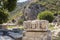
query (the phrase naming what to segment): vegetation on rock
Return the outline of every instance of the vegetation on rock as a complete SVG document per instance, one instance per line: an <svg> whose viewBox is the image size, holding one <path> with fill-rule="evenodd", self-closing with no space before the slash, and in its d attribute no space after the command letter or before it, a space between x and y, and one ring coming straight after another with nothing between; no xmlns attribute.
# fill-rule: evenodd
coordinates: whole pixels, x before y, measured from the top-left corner
<svg viewBox="0 0 60 40"><path fill-rule="evenodd" d="M25 20L21 19L19 21L18 19L18 24L21 25L22 25L24 21Z"/></svg>
<svg viewBox="0 0 60 40"><path fill-rule="evenodd" d="M58 13L59 10L60 12L60 0L39 0L39 2L38 3L42 5L45 5L43 6L47 8L47 10L49 10L55 12L53 13Z"/></svg>
<svg viewBox="0 0 60 40"><path fill-rule="evenodd" d="M54 20L54 16L52 12L48 11L44 11L44 12L39 13L37 17L38 19L43 20L49 20L47 21L52 22Z"/></svg>

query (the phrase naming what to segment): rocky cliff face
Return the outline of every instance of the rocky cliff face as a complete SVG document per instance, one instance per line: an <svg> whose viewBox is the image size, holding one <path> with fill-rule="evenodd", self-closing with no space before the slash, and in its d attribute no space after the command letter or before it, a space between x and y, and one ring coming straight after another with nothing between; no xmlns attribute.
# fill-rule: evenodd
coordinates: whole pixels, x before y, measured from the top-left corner
<svg viewBox="0 0 60 40"><path fill-rule="evenodd" d="M30 5L26 7L24 11L24 15L26 20L32 20L36 19L39 12L41 12L45 10L45 7L39 4L35 3L31 3Z"/></svg>

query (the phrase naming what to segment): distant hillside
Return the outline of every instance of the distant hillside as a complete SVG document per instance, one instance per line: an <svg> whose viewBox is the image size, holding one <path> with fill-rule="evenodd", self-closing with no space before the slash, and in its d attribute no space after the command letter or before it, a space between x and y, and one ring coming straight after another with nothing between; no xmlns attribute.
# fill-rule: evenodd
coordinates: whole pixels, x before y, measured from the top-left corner
<svg viewBox="0 0 60 40"><path fill-rule="evenodd" d="M28 6L29 1L28 1L21 3L17 3L17 5L15 9L15 11L14 9L11 13L10 11L10 16L14 15L16 13L26 6L27 4Z"/></svg>
<svg viewBox="0 0 60 40"><path fill-rule="evenodd" d="M12 20L14 16L16 17L18 13L19 15L21 11L28 5L30 1L27 1L25 2L20 3L18 2L16 7L15 10L14 10L11 12L10 13L9 20Z"/></svg>
<svg viewBox="0 0 60 40"><path fill-rule="evenodd" d="M26 20L33 20L37 18L38 13L43 11L48 10L54 13L57 13L57 15L60 10L60 0L29 0L31 1L31 5L30 3L29 6L28 5L24 11L24 15Z"/></svg>
<svg viewBox="0 0 60 40"><path fill-rule="evenodd" d="M14 19L15 18L16 19L16 18L19 18L20 15L19 14L21 14L21 12L23 12L23 15L26 20L33 20L36 19L39 12L42 12L46 10L52 11L53 13L58 13L60 11L60 0L28 0L29 1L23 2L23 3L17 3L16 9L14 11L10 12L10 19ZM18 15L18 16L17 16Z"/></svg>

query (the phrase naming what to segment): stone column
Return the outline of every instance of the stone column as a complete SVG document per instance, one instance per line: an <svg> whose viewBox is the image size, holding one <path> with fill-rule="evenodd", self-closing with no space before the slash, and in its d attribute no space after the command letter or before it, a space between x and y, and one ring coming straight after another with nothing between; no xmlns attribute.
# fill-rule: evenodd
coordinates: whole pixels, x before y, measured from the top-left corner
<svg viewBox="0 0 60 40"><path fill-rule="evenodd" d="M53 40L51 39L51 33L50 30L48 30L48 24L50 23L47 21L46 20L34 20L34 21L29 21L29 23L28 23L28 21L26 21L24 22L24 27L27 27L25 29L26 32L25 32L25 36L23 37L23 40ZM29 24L31 24L30 26ZM28 25L28 26L27 26ZM31 28L30 27L31 27ZM26 29L27 28L27 29ZM30 29L29 29L30 28Z"/></svg>

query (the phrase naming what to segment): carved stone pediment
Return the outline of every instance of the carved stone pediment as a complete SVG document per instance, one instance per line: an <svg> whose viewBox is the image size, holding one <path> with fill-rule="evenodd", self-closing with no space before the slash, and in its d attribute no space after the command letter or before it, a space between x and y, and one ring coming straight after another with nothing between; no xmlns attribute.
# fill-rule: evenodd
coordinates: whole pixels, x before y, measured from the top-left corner
<svg viewBox="0 0 60 40"><path fill-rule="evenodd" d="M39 31L44 30L42 31L48 30L48 24L49 22L45 20L35 20L31 21L24 21L24 24L23 22L25 30L41 30Z"/></svg>

